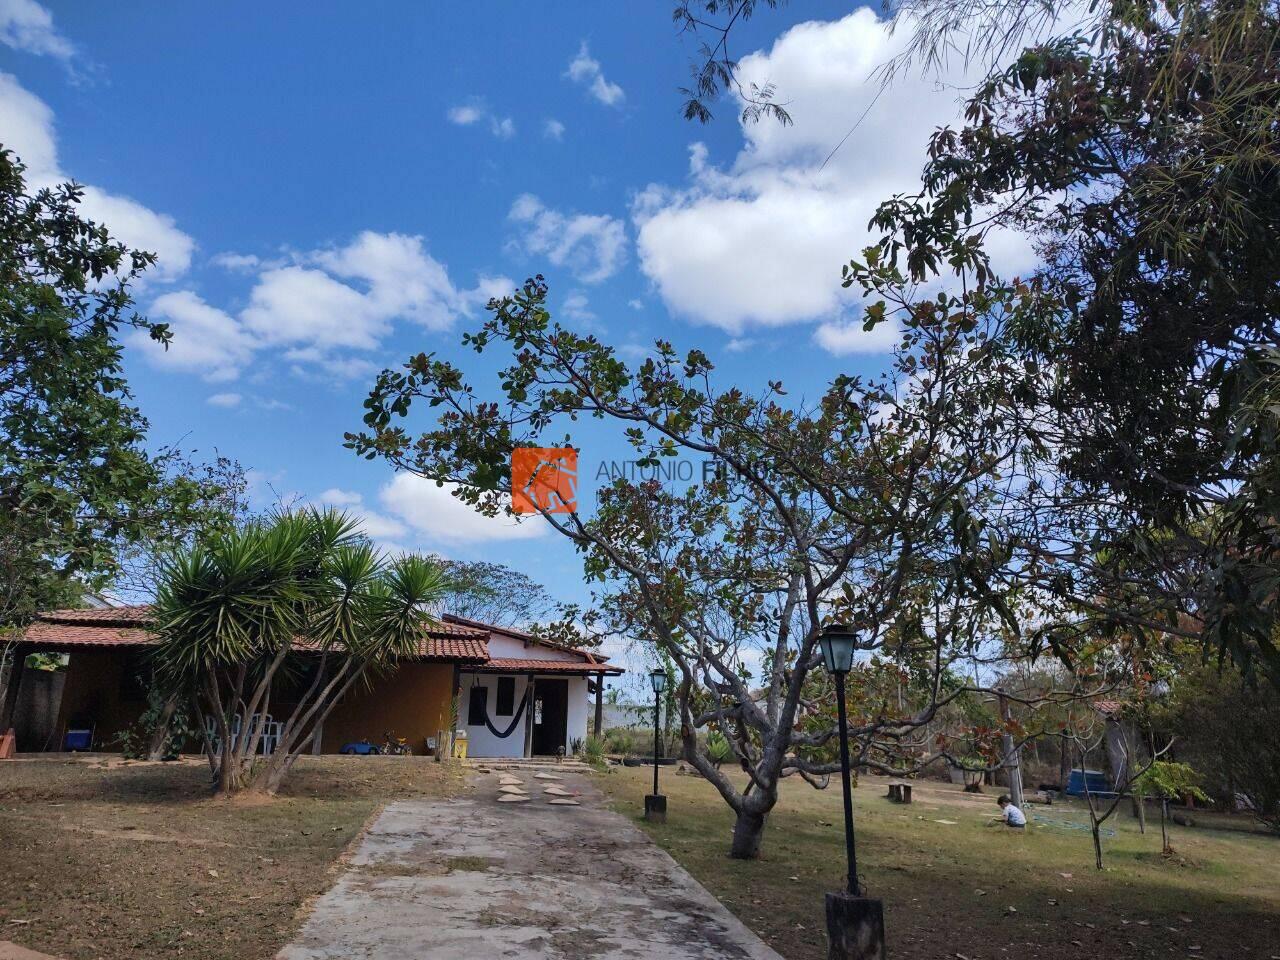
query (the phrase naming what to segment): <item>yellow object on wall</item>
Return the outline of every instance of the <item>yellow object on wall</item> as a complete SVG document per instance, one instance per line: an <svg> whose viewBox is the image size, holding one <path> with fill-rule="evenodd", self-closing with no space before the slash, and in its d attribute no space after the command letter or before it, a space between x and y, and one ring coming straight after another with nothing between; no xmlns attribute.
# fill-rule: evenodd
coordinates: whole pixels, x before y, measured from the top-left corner
<svg viewBox="0 0 1280 960"><path fill-rule="evenodd" d="M453 757L456 759L466 759L467 755L467 748L468 744L466 731L460 729L456 734L454 744Z"/></svg>

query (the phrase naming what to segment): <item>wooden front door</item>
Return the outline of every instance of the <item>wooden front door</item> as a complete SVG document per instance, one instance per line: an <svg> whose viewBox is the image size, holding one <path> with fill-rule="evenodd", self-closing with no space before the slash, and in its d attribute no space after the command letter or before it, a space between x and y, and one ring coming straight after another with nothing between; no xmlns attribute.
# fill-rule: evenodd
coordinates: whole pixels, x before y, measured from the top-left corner
<svg viewBox="0 0 1280 960"><path fill-rule="evenodd" d="M539 678L536 682L534 694L534 723L532 741L532 755L555 755L560 747L566 747L567 720L568 681L563 679L546 679Z"/></svg>

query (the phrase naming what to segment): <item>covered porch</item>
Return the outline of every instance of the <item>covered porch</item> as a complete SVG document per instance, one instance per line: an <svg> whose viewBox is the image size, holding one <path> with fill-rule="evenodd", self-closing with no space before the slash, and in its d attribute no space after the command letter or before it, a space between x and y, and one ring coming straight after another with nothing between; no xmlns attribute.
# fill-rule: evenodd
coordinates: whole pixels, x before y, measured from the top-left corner
<svg viewBox="0 0 1280 960"><path fill-rule="evenodd" d="M468 756L486 758L519 758L572 755L589 733L600 735L603 718L603 694L606 677L621 675L622 669L602 663L497 659L478 667L465 667L460 670L457 729L466 735Z"/></svg>

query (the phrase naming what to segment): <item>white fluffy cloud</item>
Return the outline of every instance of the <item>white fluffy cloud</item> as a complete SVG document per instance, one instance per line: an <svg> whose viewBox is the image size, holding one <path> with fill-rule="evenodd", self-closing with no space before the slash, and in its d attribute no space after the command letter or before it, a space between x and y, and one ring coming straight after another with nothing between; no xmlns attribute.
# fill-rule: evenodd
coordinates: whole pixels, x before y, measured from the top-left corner
<svg viewBox="0 0 1280 960"><path fill-rule="evenodd" d="M453 106L447 113L447 118L453 124L461 126L471 126L483 118L484 112L482 108L476 105Z"/></svg>
<svg viewBox="0 0 1280 960"><path fill-rule="evenodd" d="M206 399L207 403L213 406L230 409L238 407L242 402L243 398L240 393L232 392L224 392L211 395Z"/></svg>
<svg viewBox="0 0 1280 960"><path fill-rule="evenodd" d="M445 266L426 252L423 237L398 234L381 234L365 231L346 247L318 255L317 261L336 276L361 281L368 287L366 297L372 310L379 315L401 317L414 321L431 330L447 329L459 314L467 312L482 294L479 289L461 290L452 283ZM508 288L512 283L503 278L497 279ZM494 278L483 278L482 283L492 285Z"/></svg>
<svg viewBox="0 0 1280 960"><path fill-rule="evenodd" d="M344 379L367 376L378 368L370 359L351 353L376 349L398 321L408 321L433 331L446 330L458 316L470 313L493 297L508 293L515 285L509 278L482 276L471 289L455 286L445 266L427 253L423 237L365 231L345 246L299 254L290 263L263 262L253 255L220 255L221 266L255 273L247 304L235 318L186 291L159 297L151 307L152 316L173 324L173 345L166 351L137 337L133 341L157 364L200 373L207 379L233 379L258 351L266 347L282 348L279 356L301 374L323 374Z"/></svg>
<svg viewBox="0 0 1280 960"><path fill-rule="evenodd" d="M543 132L546 138L558 141L562 139L566 128L563 122L553 118L549 118L544 121Z"/></svg>
<svg viewBox="0 0 1280 960"><path fill-rule="evenodd" d="M396 550L402 549L395 542L408 532L406 526L395 519L367 509L359 492L330 488L311 499L316 505L334 507L347 513L358 521L360 532L371 539L385 546L394 546Z"/></svg>
<svg viewBox="0 0 1280 960"><path fill-rule="evenodd" d="M555 266L567 266L584 283L598 283L613 275L625 261L627 240L623 221L606 215L566 214L545 205L533 194L524 194L516 199L509 213L509 219L523 228L518 244L528 253L545 257Z"/></svg>
<svg viewBox="0 0 1280 960"><path fill-rule="evenodd" d="M261 265L261 260L258 256L250 254L242 254L229 251L214 255L208 262L212 265L233 272L251 272L257 270Z"/></svg>
<svg viewBox="0 0 1280 960"><path fill-rule="evenodd" d="M625 99L625 94L621 86L606 79L599 61L591 57L587 43L583 41L576 56L570 61L566 74L569 79L584 87L594 99L608 106L620 107Z"/></svg>
<svg viewBox="0 0 1280 960"><path fill-rule="evenodd" d="M389 328L389 316L376 310L365 295L320 270L296 266L269 270L260 275L250 295L249 305L241 315L245 327L266 341L275 344L305 343L326 347L373 348Z"/></svg>
<svg viewBox="0 0 1280 960"><path fill-rule="evenodd" d="M581 323L590 324L598 319L597 315L591 308L587 297L581 290L573 290L563 299L560 313L567 319Z"/></svg>
<svg viewBox="0 0 1280 960"><path fill-rule="evenodd" d="M633 206L640 263L671 311L737 335L747 328L822 321L814 340L836 353L882 349L893 341L894 331L863 333L859 324L849 325L859 303L840 288L839 267L874 239L866 226L878 203L895 193L916 189L928 138L935 128L958 119L957 73L938 82L904 74L883 91L872 72L896 53L907 40L908 30L893 35L870 8L862 8L838 21L802 23L783 34L771 48L740 60L741 85L775 83L795 123L789 127L767 120L742 124L743 146L733 162L723 169L710 164L705 146L692 145L689 182L679 189L653 184L639 194ZM1002 267L1019 270L1032 262L1026 243L1010 242ZM857 123L857 129L837 151L841 138Z"/></svg>
<svg viewBox="0 0 1280 960"><path fill-rule="evenodd" d="M828 352L836 356L887 351L892 348L901 336L901 330L889 323L881 324L869 332L864 330L861 320L824 322L815 329L813 336L814 342Z"/></svg>
<svg viewBox="0 0 1280 960"><path fill-rule="evenodd" d="M505 517L491 518L483 517L451 495L449 486L437 487L434 482L411 474L399 473L381 487L378 496L379 510L371 510L359 492L337 488L329 488L308 499L317 506L336 507L358 520L360 531L390 552L402 552L412 548L437 549L441 546L456 546L532 538L545 534L546 528L540 518L533 517L520 521Z"/></svg>
<svg viewBox="0 0 1280 960"><path fill-rule="evenodd" d="M437 486L435 482L409 473L399 473L380 490L379 499L384 509L406 524L417 534L433 544L471 544L533 538L543 535L547 528L541 517L533 516L520 520L504 516L492 518L483 516L451 494L451 485Z"/></svg>
<svg viewBox="0 0 1280 960"><path fill-rule="evenodd" d="M510 139L516 135L515 121L509 116L499 116L493 113L482 100L476 100L467 104L455 106L449 109L446 115L449 122L459 126L472 126L486 121L491 134L500 139Z"/></svg>
<svg viewBox="0 0 1280 960"><path fill-rule="evenodd" d="M0 42L14 49L37 55L46 55L67 61L75 52L75 48L53 25L52 17L48 10L33 0L0 0Z"/></svg>
<svg viewBox="0 0 1280 960"><path fill-rule="evenodd" d="M106 224L114 236L131 247L156 253L159 262L145 274L149 279L172 280L189 270L195 246L194 239L178 228L170 216L156 212L136 201L92 185L86 185L81 210L89 218ZM72 179L59 165L53 113L44 102L24 88L12 75L0 73L0 139L26 166L28 188L42 188Z"/></svg>
<svg viewBox="0 0 1280 960"><path fill-rule="evenodd" d="M129 336L129 343L146 356L153 364L199 375L208 382L223 382L236 379L260 344L237 320L221 310L208 304L191 291L180 291L162 295L153 302L148 312L149 319L170 324L172 340L167 349L139 330Z"/></svg>

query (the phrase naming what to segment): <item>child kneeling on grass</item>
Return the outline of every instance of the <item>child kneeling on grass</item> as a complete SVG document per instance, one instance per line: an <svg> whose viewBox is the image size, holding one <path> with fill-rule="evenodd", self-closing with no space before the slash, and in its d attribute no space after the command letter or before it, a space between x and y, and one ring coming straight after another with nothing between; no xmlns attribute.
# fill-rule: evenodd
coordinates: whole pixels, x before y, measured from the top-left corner
<svg viewBox="0 0 1280 960"><path fill-rule="evenodd" d="M1001 795L997 800L1002 812L1000 816L992 818L991 823L1002 823L1011 829L1026 829L1026 818L1024 813L1012 803L1008 795Z"/></svg>

